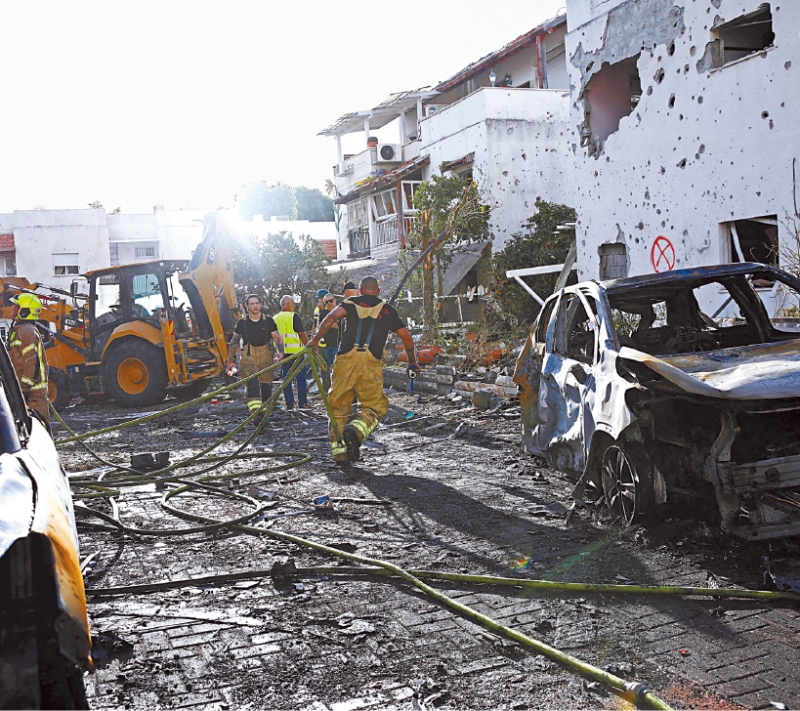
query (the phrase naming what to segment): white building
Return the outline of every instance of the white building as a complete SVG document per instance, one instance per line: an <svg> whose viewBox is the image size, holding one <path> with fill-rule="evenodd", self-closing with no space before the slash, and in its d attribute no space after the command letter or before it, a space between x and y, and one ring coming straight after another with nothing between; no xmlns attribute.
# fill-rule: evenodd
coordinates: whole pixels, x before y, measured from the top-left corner
<svg viewBox="0 0 800 711"><path fill-rule="evenodd" d="M571 124L580 136L575 146L578 267L580 278L602 278L737 261L777 262L780 249L793 245L800 197L800 93L800 3L750 0L567 0L569 32L566 39L573 95Z"/></svg>
<svg viewBox="0 0 800 711"><path fill-rule="evenodd" d="M339 253L352 257L386 258L397 252L412 225L415 213L412 196L420 181L435 175L463 174L476 180L485 202L495 206L489 225L494 249L501 249L506 240L536 211L535 199L572 203L570 172L573 160L569 140L569 91L564 40L567 18L560 16L530 31L494 53L480 59L432 89L423 89L395 94L372 109L345 115L319 134L337 139L338 157L334 181L338 194L335 202L341 206ZM342 136L363 131L366 144L371 132L394 122L398 130L397 143L381 143L350 156L342 153Z"/></svg>
<svg viewBox="0 0 800 711"><path fill-rule="evenodd" d="M0 215L0 276L22 276L30 281L69 290L72 282L78 282L78 291L84 291L87 282L81 275L92 270L109 266L161 259L170 260L190 260L193 251L202 239L204 217L209 210L191 210L169 211L156 205L152 214L106 213L104 209L44 210L22 210ZM232 211L229 220L233 234L264 236L268 234L290 232L297 238L307 234L319 242L331 257L335 258L336 230L333 222L273 221L237 222Z"/></svg>

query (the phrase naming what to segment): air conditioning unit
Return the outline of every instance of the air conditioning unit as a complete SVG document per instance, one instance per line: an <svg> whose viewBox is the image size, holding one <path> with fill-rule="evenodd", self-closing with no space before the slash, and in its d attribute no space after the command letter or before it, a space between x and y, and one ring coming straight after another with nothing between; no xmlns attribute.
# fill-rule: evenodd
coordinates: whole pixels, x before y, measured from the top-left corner
<svg viewBox="0 0 800 711"><path fill-rule="evenodd" d="M376 150L376 163L402 162L402 148L400 144L379 143Z"/></svg>
<svg viewBox="0 0 800 711"><path fill-rule="evenodd" d="M353 174L354 170L353 164L345 161L341 162L338 162L336 166L336 177L342 177Z"/></svg>

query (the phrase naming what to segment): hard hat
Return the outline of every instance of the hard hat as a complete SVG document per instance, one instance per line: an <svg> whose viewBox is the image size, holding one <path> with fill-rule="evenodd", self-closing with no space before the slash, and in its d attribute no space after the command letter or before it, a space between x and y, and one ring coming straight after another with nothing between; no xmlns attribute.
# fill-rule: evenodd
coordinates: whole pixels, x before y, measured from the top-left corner
<svg viewBox="0 0 800 711"><path fill-rule="evenodd" d="M43 307L41 300L36 295L29 293L21 293L11 297L10 301L19 307L19 318L23 320L38 320L41 311Z"/></svg>
<svg viewBox="0 0 800 711"><path fill-rule="evenodd" d="M316 292L316 298L318 299L323 298L330 293L327 289L321 289Z"/></svg>

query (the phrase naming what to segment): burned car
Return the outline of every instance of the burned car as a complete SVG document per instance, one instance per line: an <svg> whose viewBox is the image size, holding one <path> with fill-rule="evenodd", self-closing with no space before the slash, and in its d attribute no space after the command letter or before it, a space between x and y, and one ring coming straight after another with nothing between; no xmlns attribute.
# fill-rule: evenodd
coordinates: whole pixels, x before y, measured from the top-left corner
<svg viewBox="0 0 800 711"><path fill-rule="evenodd" d="M70 488L53 441L44 425L26 408L17 378L5 347L0 343L0 708L88 708L83 683L83 671L91 665L90 649L91 641Z"/></svg>
<svg viewBox="0 0 800 711"><path fill-rule="evenodd" d="M514 379L520 385L523 414L523 443L526 451L544 456L550 465L577 476L576 498L595 492L628 524L645 517L658 504L694 502L704 511L718 512L723 530L751 541L800 534L800 319L800 280L774 267L752 263L740 263L596 282L585 282L562 289L545 302L517 364Z"/></svg>

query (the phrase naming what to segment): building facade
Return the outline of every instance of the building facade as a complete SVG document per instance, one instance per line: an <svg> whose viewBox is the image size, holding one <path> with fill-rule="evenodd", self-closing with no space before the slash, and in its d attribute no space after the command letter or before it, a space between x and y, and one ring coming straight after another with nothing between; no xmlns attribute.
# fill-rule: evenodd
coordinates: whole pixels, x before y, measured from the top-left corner
<svg viewBox="0 0 800 711"><path fill-rule="evenodd" d="M536 198L565 203L572 202L571 165L573 160L569 142L569 89L565 50L566 18L560 15L523 35L499 50L475 62L435 87L395 94L374 108L343 116L319 134L336 138L338 153L333 180L340 209L339 250L344 257L386 259L397 253L415 222L413 194L420 182L436 175L462 175L476 180L484 202L494 206L489 225L494 250L499 250L535 211ZM341 136L364 131L365 150L352 156L341 153ZM397 143L370 142L370 132L395 122L398 132Z"/></svg>
<svg viewBox="0 0 800 711"><path fill-rule="evenodd" d="M797 250L800 156L800 99L797 88L800 77L800 4L752 0L567 0L569 31L565 40L572 86L571 122L574 133L578 268L580 278L604 278L739 261L783 262L789 250Z"/></svg>

